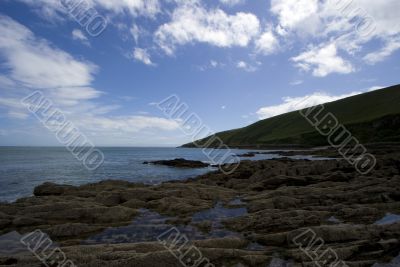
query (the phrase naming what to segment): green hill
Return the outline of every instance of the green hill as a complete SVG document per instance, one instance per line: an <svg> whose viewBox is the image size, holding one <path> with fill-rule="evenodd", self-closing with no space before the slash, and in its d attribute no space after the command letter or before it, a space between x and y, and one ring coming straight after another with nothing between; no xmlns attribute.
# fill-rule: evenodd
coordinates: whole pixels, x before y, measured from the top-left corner
<svg viewBox="0 0 400 267"><path fill-rule="evenodd" d="M365 143L396 142L400 142L400 85L390 87L370 92L325 104L325 110L334 114L341 124L345 125L359 141ZM311 146L326 145L327 141L326 137L320 135L298 111L296 111L263 120L243 128L217 133L216 135L223 140L225 144L231 147L254 147L288 145L300 145ZM204 145L212 137L208 137L196 143ZM194 147L194 143L184 145L184 147Z"/></svg>

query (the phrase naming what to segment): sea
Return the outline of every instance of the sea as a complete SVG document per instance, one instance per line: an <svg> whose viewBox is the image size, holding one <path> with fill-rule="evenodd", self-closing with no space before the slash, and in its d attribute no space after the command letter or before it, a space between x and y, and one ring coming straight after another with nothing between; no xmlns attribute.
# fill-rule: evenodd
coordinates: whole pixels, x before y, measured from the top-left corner
<svg viewBox="0 0 400 267"><path fill-rule="evenodd" d="M202 149L194 148L119 148L107 147L99 148L103 153L105 157L104 163L96 170L90 171L64 147L0 147L0 202L13 202L20 198L32 196L35 187L46 182L51 182L59 184L80 185L107 180L121 180L151 184L158 184L167 181L189 179L217 169L216 168L186 169L173 168L164 166L142 164L146 161L167 160L180 158L210 162ZM246 158L242 160L255 160L275 158L280 156L273 155L257 155L253 158ZM231 150L236 154L244 154L250 150ZM221 156L226 152L221 151Z"/></svg>

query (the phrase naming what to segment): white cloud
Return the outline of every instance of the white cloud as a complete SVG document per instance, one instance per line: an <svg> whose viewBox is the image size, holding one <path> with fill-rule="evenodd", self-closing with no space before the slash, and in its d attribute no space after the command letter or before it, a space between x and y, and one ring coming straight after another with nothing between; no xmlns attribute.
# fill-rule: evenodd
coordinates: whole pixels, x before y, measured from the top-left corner
<svg viewBox="0 0 400 267"><path fill-rule="evenodd" d="M290 85L295 86L303 84L304 81L300 80L296 80L291 82L290 81Z"/></svg>
<svg viewBox="0 0 400 267"><path fill-rule="evenodd" d="M158 26L157 30L151 35L158 46L171 56L178 47L187 44L204 43L222 48L238 46L247 47L253 43L257 53L268 55L277 52L280 47L292 48L295 42L303 46L319 47L329 42L335 42L338 53L347 53L350 57L363 58L369 64L374 64L385 59L400 48L397 41L400 36L400 17L397 12L400 8L400 2L396 0L387 0L383 1L369 0L336 1L322 0L271 0L268 17L272 14L277 21L268 20L263 22L271 28L262 34L260 27L260 18L253 14L241 12L234 14L230 14L223 10L218 3L229 6L234 6L247 1L243 0L220 0L216 3L208 3L198 0L122 0L118 1L102 0L87 0L88 4L98 10L100 14L108 18L128 15L135 19L140 15L156 19L159 14L170 15L170 21ZM71 19L57 0L19 0L42 10L45 17L61 20ZM125 27L124 32L133 36L137 44L140 36L146 32L144 25L140 25L138 21L133 27ZM366 55L363 46L376 39L385 45ZM342 73L351 73L347 70L341 69ZM153 21L159 24L159 19Z"/></svg>
<svg viewBox="0 0 400 267"><path fill-rule="evenodd" d="M87 6L84 9L88 9L89 7L100 8L112 13L117 14L127 13L135 17L138 16L142 16L153 17L159 13L161 9L160 4L158 0L120 0L116 1L106 0L87 0L78 2L83 6L86 2ZM65 14L67 12L63 6L61 5L59 1L51 0L18 0L41 10L42 14L44 14L47 18L51 19L57 17L59 13Z"/></svg>
<svg viewBox="0 0 400 267"><path fill-rule="evenodd" d="M9 111L7 113L9 117L16 119L25 119L29 116L29 112L26 109L22 104L18 98L2 97L0 99L0 108L4 108Z"/></svg>
<svg viewBox="0 0 400 267"><path fill-rule="evenodd" d="M278 16L280 25L284 28L292 29L298 26L317 12L318 8L318 0L271 0L271 12Z"/></svg>
<svg viewBox="0 0 400 267"><path fill-rule="evenodd" d="M317 92L307 95L299 97L286 97L282 98L282 103L275 105L264 107L259 109L256 113L259 117L259 119L264 119L269 118L290 112L310 107L317 105L335 101L356 95L377 90L385 88L385 86L373 86L373 87L351 92L347 94L337 95L333 95L323 92Z"/></svg>
<svg viewBox="0 0 400 267"><path fill-rule="evenodd" d="M244 4L245 2L245 0L220 0L221 3L226 5L229 6L236 6L234 5Z"/></svg>
<svg viewBox="0 0 400 267"><path fill-rule="evenodd" d="M210 66L214 68L216 68L219 64L217 61L213 60L210 61Z"/></svg>
<svg viewBox="0 0 400 267"><path fill-rule="evenodd" d="M91 0L96 4L106 9L111 10L116 13L128 12L135 16L147 16L152 17L159 13L161 8L160 9L160 4L158 0L120 0L116 1L104 0Z"/></svg>
<svg viewBox="0 0 400 267"><path fill-rule="evenodd" d="M399 39L387 41L389 42L382 48L378 51L372 52L366 55L363 59L369 64L373 65L384 60L388 57L395 51L399 49L400 49L400 37Z"/></svg>
<svg viewBox="0 0 400 267"><path fill-rule="evenodd" d="M279 47L279 44L278 40L275 36L271 30L269 30L265 32L255 41L256 51L259 53L266 55L272 54L272 53L276 52Z"/></svg>
<svg viewBox="0 0 400 267"><path fill-rule="evenodd" d="M0 89L8 89L12 88L16 86L15 82L7 77L8 76L2 75L0 75Z"/></svg>
<svg viewBox="0 0 400 267"><path fill-rule="evenodd" d="M291 60L296 63L297 67L305 71L311 71L314 76L320 77L324 77L332 73L336 73L347 74L355 71L355 70L351 63L345 60L337 54L337 50L336 45L333 43L320 47L316 48L314 47L298 56L292 58Z"/></svg>
<svg viewBox="0 0 400 267"><path fill-rule="evenodd" d="M47 41L35 37L31 31L8 17L0 16L0 51L6 60L6 65L10 72L10 77L26 86L39 89L62 87L75 87L88 85L92 82L94 74L96 70L96 66L87 62L77 60L67 53L51 46Z"/></svg>
<svg viewBox="0 0 400 267"><path fill-rule="evenodd" d="M354 69L349 62L333 54L333 52L344 52L353 58L364 58L365 62L371 65L383 60L399 49L400 27L400 17L397 13L400 7L400 2L396 0L381 1L369 0L335 1L305 0L272 0L270 12L278 18L278 25L275 26L275 30L280 36L285 37L285 42L290 45L295 42L318 48L308 49L315 52L307 55L313 56L318 50L324 49L327 43L335 43L335 49L329 46L331 52L330 61L331 66L325 66L319 62L314 67L307 63L301 62L297 65L303 69L314 68L313 75L322 77L332 73L351 73ZM366 55L362 55L366 44L377 40L385 45Z"/></svg>
<svg viewBox="0 0 400 267"><path fill-rule="evenodd" d="M134 23L130 29L130 32L135 41L135 43L138 43L140 36L140 35L142 32L142 31L139 27L139 26L135 24Z"/></svg>
<svg viewBox="0 0 400 267"><path fill-rule="evenodd" d="M43 133L43 126L35 119L28 121L29 113L20 101L34 90L41 89L44 95L53 102L55 107L60 108L70 122L71 121L82 131L100 144L127 144L156 143L151 140L159 140L160 130L167 132L176 131L181 126L177 121L151 116L123 116L109 115L120 107L116 105L106 105L96 102L103 93L91 87L96 67L91 63L76 59L71 55L55 47L48 42L35 36L29 29L8 17L0 16L0 53L4 60L5 74L0 77L0 85L13 86L19 84L14 90L0 90L0 108L5 109L7 116L13 119L24 119L24 128L20 132L26 136L31 136L33 130ZM51 142L46 132L42 140L43 144Z"/></svg>
<svg viewBox="0 0 400 267"><path fill-rule="evenodd" d="M284 101L280 104L261 108L256 112L260 119L264 119L269 118L290 112L314 106L320 104L331 102L352 96L363 93L360 91L356 91L348 94L338 95L332 95L325 93L318 92L308 95L300 97L286 97L281 100Z"/></svg>
<svg viewBox="0 0 400 267"><path fill-rule="evenodd" d="M155 34L155 37L158 44L167 54L172 55L177 46L196 42L205 43L219 47L234 47L232 46L246 47L255 37L259 35L260 27L260 23L257 17L253 14L240 12L234 15L229 15L220 9L211 9L207 10L196 1L187 1L180 4L173 12L171 21L159 27Z"/></svg>
<svg viewBox="0 0 400 267"><path fill-rule="evenodd" d="M90 43L88 39L82 31L78 29L74 29L72 32L72 36L73 40L77 40L88 46L90 46Z"/></svg>
<svg viewBox="0 0 400 267"><path fill-rule="evenodd" d="M236 67L239 69L241 69L248 72L254 72L258 70L258 67L256 66L251 65L251 64L244 61L239 61L238 63L237 61ZM257 65L260 65L259 61Z"/></svg>
<svg viewBox="0 0 400 267"><path fill-rule="evenodd" d="M201 71L205 71L209 69L212 69L223 68L227 65L225 63L219 62L215 60L210 60L208 63L201 66L198 66L199 70Z"/></svg>
<svg viewBox="0 0 400 267"><path fill-rule="evenodd" d="M11 118L16 119L24 120L29 117L29 114L26 112L20 112L13 110L12 110L8 112L8 116Z"/></svg>
<svg viewBox="0 0 400 267"><path fill-rule="evenodd" d="M99 97L103 94L102 93L90 87L65 87L61 88L58 88L50 91L50 92L52 99L55 99L58 103L63 105L70 106L76 105L80 103L80 101L94 99Z"/></svg>
<svg viewBox="0 0 400 267"><path fill-rule="evenodd" d="M134 59L143 63L147 65L155 65L151 60L150 56L146 49L139 48L135 48L133 53L133 57Z"/></svg>
<svg viewBox="0 0 400 267"><path fill-rule="evenodd" d="M379 90L385 88L385 86L381 86L377 85L379 86L373 86L367 89L368 92Z"/></svg>
<svg viewBox="0 0 400 267"><path fill-rule="evenodd" d="M104 131L111 132L115 132L136 133L143 130L148 129L157 129L162 130L171 131L179 129L180 125L178 121L163 118L147 116L119 116L115 117L88 117L78 120L79 125L89 131L98 132Z"/></svg>
<svg viewBox="0 0 400 267"><path fill-rule="evenodd" d="M20 99L14 98L7 98L4 97L0 98L0 106L13 108L14 109L22 109L24 108L21 102L20 103Z"/></svg>

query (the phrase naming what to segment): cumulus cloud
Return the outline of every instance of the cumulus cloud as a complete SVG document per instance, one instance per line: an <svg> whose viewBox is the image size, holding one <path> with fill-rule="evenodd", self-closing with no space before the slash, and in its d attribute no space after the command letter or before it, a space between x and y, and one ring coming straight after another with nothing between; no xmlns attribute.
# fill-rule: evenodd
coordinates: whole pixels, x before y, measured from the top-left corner
<svg viewBox="0 0 400 267"><path fill-rule="evenodd" d="M265 32L255 41L256 51L264 55L268 55L273 53L276 52L279 47L279 43L277 38L275 36L271 30L268 30Z"/></svg>
<svg viewBox="0 0 400 267"><path fill-rule="evenodd" d="M400 7L400 2L395 0L381 1L368 0L338 1L298 0L271 0L271 12L278 18L278 24L276 30L281 36L299 38L316 47L320 47L329 43L335 43L335 49L331 46L327 46L327 50L323 47L318 49L326 52L330 52L330 60L336 67L323 66L318 63L316 69L312 72L318 76L323 77L330 73L338 72L341 73L351 73L353 69L350 64L341 58L335 56L334 51L343 51L352 57L363 52L364 45L375 40L381 41L384 45L376 51L371 52L363 57L368 64L375 64L385 59L400 48L399 42L400 32L400 18L396 12ZM313 52L312 55L319 52Z"/></svg>
<svg viewBox="0 0 400 267"><path fill-rule="evenodd" d="M254 48L254 52L260 55L269 55L288 48L299 48L292 46L295 42L303 47L319 47L334 42L338 54L346 53L349 57L346 61L341 58L346 64L332 72L351 73L349 66L351 58L363 58L365 62L372 65L384 60L400 48L397 41L400 36L400 18L397 11L400 7L400 2L396 0L377 1L373 0L334 1L316 0L271 0L269 12L265 14L269 19L262 19L254 14L249 12L228 13L223 9L227 6L234 6L246 2L245 0L220 0L216 3L208 3L198 0L123 0L119 1L101 0L86 0L90 7L94 7L104 16L113 19L117 16L130 16L135 20L138 16L153 17L156 30L146 36L168 55L174 55L176 50L181 46L190 44L203 43L222 48L233 47ZM52 0L18 0L43 11L44 17L66 20L71 18L59 2ZM131 34L135 40L137 46L139 39L147 29L137 20L131 28L125 27L126 35ZM381 47L367 53L363 49L366 44L373 41L378 41L373 44L383 43ZM161 14L168 15L169 21L159 25ZM269 27L265 32L260 28L261 21ZM76 39L87 43L81 36L75 35Z"/></svg>
<svg viewBox="0 0 400 267"><path fill-rule="evenodd" d="M351 63L347 61L341 57L337 54L337 49L335 44L329 44L324 46L316 48L315 47L291 59L295 63L297 67L305 71L311 71L314 76L319 77L324 77L332 73L337 73L346 74L354 72L354 68Z"/></svg>
<svg viewBox="0 0 400 267"><path fill-rule="evenodd" d="M284 28L292 29L297 27L306 20L316 13L318 9L318 0L271 0L271 12L278 16L280 25Z"/></svg>
<svg viewBox="0 0 400 267"><path fill-rule="evenodd" d="M220 9L206 9L196 1L188 1L181 4L173 11L171 21L160 26L156 32L155 37L158 44L167 54L172 55L177 46L196 42L205 43L219 47L232 47L234 46L245 47L259 34L260 28L260 20L253 14L240 12L234 15L229 15Z"/></svg>
<svg viewBox="0 0 400 267"><path fill-rule="evenodd" d="M22 119L26 120L29 116L29 112L21 103L21 99L39 88L44 96L52 101L55 107L59 107L69 120L90 136L102 136L99 142L109 142L109 136L116 136L129 139L132 144L137 144L141 142L133 139L132 133L140 134L144 131L155 131L153 130L173 131L179 128L179 121L150 116L114 116L108 114L120 107L115 105L103 105L97 101L104 93L93 88L92 85L97 68L94 64L75 58L66 52L55 47L47 41L38 37L28 28L6 16L0 16L0 54L3 60L4 75L0 75L0 87L5 88L11 87L15 90L0 90L0 108L5 109L8 116L13 119ZM33 120L32 124L41 127L39 121ZM35 128L31 124L30 129Z"/></svg>

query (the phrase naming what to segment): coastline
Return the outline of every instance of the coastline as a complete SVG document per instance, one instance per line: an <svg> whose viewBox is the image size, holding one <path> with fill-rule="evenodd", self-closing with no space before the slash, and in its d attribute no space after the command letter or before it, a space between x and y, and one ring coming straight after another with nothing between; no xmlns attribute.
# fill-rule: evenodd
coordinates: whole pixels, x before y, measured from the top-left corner
<svg viewBox="0 0 400 267"><path fill-rule="evenodd" d="M371 266L377 262L389 262L400 254L400 222L380 225L376 223L388 214L400 214L400 166L398 158L400 154L399 148L383 148L372 151L378 158L377 168L369 175L363 176L343 160L323 160L319 161L297 160L287 158L255 161L244 161L235 172L227 176L217 171L184 181L167 182L154 186L118 181L106 181L77 187L51 184L45 184L35 188L35 197L24 198L10 204L0 204L1 235L14 231L24 234L40 229L61 246L67 255L79 266L94 266L102 264L108 266L156 266L157 262L165 262L165 266L178 266L177 259L157 241L157 231L146 241L135 242L135 237L127 238L123 244L105 244L81 245L83 241L100 234L109 228L119 229L131 225L133 221L143 217L147 210L167 218L163 226L177 227L183 231L194 229L201 239L190 239L215 266L222 265L235 266L240 263L244 266L264 266L279 258L292 262L293 266L312 264L303 251L292 242L294 237L306 229L313 229L325 242L324 248L334 248L339 257L350 266ZM193 221L199 214L225 212L231 213L242 208L240 215L215 222L215 216L205 216L205 220ZM0 262L16 260L18 266L34 266L32 255L24 254L0 258ZM149 220L150 225L156 229L161 226ZM225 236L219 237L212 234L222 231Z"/></svg>

